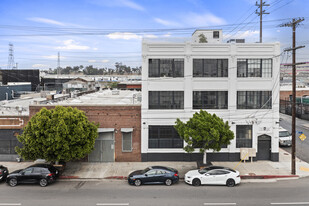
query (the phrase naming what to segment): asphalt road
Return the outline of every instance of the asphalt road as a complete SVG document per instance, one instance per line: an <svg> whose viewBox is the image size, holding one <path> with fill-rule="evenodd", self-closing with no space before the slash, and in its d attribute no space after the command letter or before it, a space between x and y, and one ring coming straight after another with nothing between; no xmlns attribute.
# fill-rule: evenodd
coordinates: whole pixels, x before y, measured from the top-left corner
<svg viewBox="0 0 309 206"><path fill-rule="evenodd" d="M297 132L299 131L303 132L306 136L307 138L303 141L302 141L298 138L300 135L299 133L296 133L296 156L302 160L309 163L309 121L303 120L296 118L296 130ZM292 128L292 120L291 116L283 114L280 113L280 119L281 117L280 126L282 127L289 131L291 134ZM291 147L281 147L285 150L290 153L291 153Z"/></svg>
<svg viewBox="0 0 309 206"><path fill-rule="evenodd" d="M277 182L267 183L244 183L232 188L224 186L205 186L195 187L187 185L183 182L170 186L160 185L150 185L137 187L128 185L126 181L121 180L111 180L88 182L81 181L71 182L63 181L54 183L42 189L39 185L19 185L15 187L10 187L4 183L0 183L0 205L43 206L57 205L62 206L95 206L99 205L112 206L122 206L126 205L133 206L163 206L167 205L176 206L230 205L241 205L248 206L253 205L257 206L272 205L309 205L309 178L294 180L282 180Z"/></svg>

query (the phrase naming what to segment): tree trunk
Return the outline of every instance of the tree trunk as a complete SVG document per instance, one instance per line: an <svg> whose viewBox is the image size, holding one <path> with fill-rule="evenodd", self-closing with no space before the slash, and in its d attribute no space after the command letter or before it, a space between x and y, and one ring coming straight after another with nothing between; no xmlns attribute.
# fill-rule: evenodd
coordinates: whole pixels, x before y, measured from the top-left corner
<svg viewBox="0 0 309 206"><path fill-rule="evenodd" d="M207 155L205 150L203 157L203 164L206 164L206 157Z"/></svg>

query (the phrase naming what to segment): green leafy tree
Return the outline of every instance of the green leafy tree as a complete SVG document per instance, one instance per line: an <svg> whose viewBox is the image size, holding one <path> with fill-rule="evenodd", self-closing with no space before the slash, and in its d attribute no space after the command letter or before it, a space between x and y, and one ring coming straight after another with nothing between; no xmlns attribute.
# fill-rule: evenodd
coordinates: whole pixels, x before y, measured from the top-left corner
<svg viewBox="0 0 309 206"><path fill-rule="evenodd" d="M197 37L199 37L199 43L208 43L207 39L204 34L201 34Z"/></svg>
<svg viewBox="0 0 309 206"><path fill-rule="evenodd" d="M55 108L49 110L45 108L42 109L33 116L25 127L23 133L17 137L24 147L15 147L16 152L23 158L27 160L32 160L40 158L46 159L48 161L64 161L77 160L83 158L93 150L95 141L98 135L97 130L98 126L88 120L83 111L77 109L77 108L57 106Z"/></svg>
<svg viewBox="0 0 309 206"><path fill-rule="evenodd" d="M220 118L214 114L212 115L207 112L201 109L200 112L196 112L187 122L183 122L177 118L174 126L180 136L187 144L184 148L185 152L191 153L196 149L194 148L199 148L201 153L205 153L204 154L203 162L206 163L206 150L211 149L214 151L220 151L222 146L222 145L226 145L230 144L230 142L234 137L234 133L231 131L227 121L225 122Z"/></svg>

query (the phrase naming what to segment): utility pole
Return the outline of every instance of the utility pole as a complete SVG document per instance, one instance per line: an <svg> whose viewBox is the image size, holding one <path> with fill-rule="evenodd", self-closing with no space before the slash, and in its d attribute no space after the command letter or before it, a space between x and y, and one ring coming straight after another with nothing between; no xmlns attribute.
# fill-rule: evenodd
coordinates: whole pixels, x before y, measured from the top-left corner
<svg viewBox="0 0 309 206"><path fill-rule="evenodd" d="M58 52L58 56L57 65L57 77L59 77L60 73L60 52Z"/></svg>
<svg viewBox="0 0 309 206"><path fill-rule="evenodd" d="M254 5L258 7L260 11L258 13L257 9L255 13L259 15L260 17L260 43L262 43L262 18L263 14L268 14L270 13L265 13L265 10L263 10L263 6L271 6L268 4L264 4L266 3L262 1L264 0L260 0L260 4L259 5L256 1L256 5Z"/></svg>
<svg viewBox="0 0 309 206"><path fill-rule="evenodd" d="M299 18L297 19L293 19L293 21L291 22L280 25L282 27L292 27L293 36L292 43L292 48L284 50L287 51L292 51L292 64L285 65L288 66L292 66L292 151L291 170L291 174L295 175L296 173L296 160L295 162L296 154L296 132L295 128L296 124L296 65L303 64L305 63L296 63L296 50L305 47L303 46L296 47L296 26L298 26L300 22L304 21L304 18Z"/></svg>

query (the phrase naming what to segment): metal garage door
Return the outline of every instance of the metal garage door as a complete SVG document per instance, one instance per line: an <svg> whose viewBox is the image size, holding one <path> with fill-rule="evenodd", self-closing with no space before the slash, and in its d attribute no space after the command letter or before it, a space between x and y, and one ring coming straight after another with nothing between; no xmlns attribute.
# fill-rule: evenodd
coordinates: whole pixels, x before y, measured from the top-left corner
<svg viewBox="0 0 309 206"><path fill-rule="evenodd" d="M114 133L112 132L102 132L104 133L99 133L99 137L96 139L94 149L90 155L89 153L88 160L90 162L114 162Z"/></svg>

